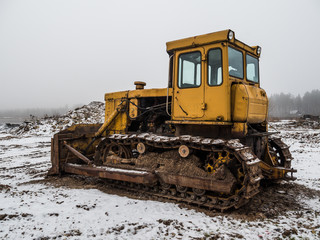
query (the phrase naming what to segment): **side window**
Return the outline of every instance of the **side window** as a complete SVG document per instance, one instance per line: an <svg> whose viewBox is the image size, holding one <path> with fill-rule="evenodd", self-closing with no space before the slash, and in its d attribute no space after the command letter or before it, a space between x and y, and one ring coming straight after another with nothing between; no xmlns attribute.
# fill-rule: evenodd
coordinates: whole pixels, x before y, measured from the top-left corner
<svg viewBox="0 0 320 240"><path fill-rule="evenodd" d="M186 88L199 87L201 84L201 53L199 52L194 52L190 53L185 53L180 55L179 58L178 88Z"/></svg>
<svg viewBox="0 0 320 240"><path fill-rule="evenodd" d="M246 55L246 70L247 80L252 81L256 83L260 82L259 81L259 64L258 59L255 58L249 55Z"/></svg>
<svg viewBox="0 0 320 240"><path fill-rule="evenodd" d="M213 49L209 50L208 55L208 85L211 86L217 86L222 84L222 54L221 49L217 48L218 49Z"/></svg>
<svg viewBox="0 0 320 240"><path fill-rule="evenodd" d="M244 76L243 71L243 56L242 52L237 50L230 47L228 47L228 52L229 70L229 76L233 76L234 77L243 79Z"/></svg>

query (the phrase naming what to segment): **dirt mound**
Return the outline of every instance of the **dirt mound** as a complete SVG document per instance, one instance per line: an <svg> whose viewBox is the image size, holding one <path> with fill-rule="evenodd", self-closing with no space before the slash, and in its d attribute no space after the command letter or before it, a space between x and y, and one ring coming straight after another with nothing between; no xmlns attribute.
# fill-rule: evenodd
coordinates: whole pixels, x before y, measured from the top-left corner
<svg viewBox="0 0 320 240"><path fill-rule="evenodd" d="M27 134L38 135L51 135L74 124L78 124L82 123L86 124L93 123L102 123L104 120L104 115L105 111L104 107L104 103L95 101L88 104L70 111L63 115L50 116L46 116L42 118L33 117L30 121L26 121L20 125L8 128L9 133L14 134L23 135Z"/></svg>

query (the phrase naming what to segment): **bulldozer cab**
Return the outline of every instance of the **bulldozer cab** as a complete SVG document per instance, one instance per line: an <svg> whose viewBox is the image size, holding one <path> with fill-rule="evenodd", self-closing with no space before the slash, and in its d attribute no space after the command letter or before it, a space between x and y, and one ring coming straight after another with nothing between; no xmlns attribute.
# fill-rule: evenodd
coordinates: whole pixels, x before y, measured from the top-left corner
<svg viewBox="0 0 320 240"><path fill-rule="evenodd" d="M182 121L187 124L203 122L225 124L232 122L232 85L237 84L247 85L253 87L256 92L259 88L259 63L260 47L250 47L235 39L234 33L230 30L213 33L175 41L167 43L167 50L169 54L173 56L173 68L172 85L173 89L172 104L172 121Z"/></svg>

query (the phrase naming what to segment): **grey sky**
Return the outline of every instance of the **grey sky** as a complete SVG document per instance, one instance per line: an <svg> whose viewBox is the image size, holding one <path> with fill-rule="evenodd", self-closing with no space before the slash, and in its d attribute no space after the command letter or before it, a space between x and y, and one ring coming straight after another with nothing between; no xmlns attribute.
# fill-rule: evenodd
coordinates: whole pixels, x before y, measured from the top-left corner
<svg viewBox="0 0 320 240"><path fill-rule="evenodd" d="M164 43L168 41L230 28L235 31L236 38L250 45L258 45L263 48L260 62L261 86L270 94L283 92L303 95L307 90L320 89L319 64L320 48L318 43L320 35L320 0L301 1L291 0L258 1L254 0L238 1L193 1L183 0L175 1L169 0L153 1L149 0L139 1L58 0L54 1L36 0L30 1L0 0L0 110L14 108L59 107L81 103L88 103L93 100L103 101L104 93L130 89L134 89L133 82L139 80L147 82L147 88L166 87L168 71L168 57Z"/></svg>

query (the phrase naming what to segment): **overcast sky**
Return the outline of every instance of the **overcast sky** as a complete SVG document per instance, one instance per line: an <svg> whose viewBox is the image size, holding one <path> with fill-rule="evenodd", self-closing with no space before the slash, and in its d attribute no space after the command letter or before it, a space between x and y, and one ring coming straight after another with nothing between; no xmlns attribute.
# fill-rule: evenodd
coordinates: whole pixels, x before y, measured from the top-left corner
<svg viewBox="0 0 320 240"><path fill-rule="evenodd" d="M102 101L106 92L134 89L133 82L139 80L147 82L147 88L167 87L168 59L165 42L173 40L228 29L234 30L236 38L252 46L258 45L262 47L260 66L261 85L269 95L282 92L302 95L307 91L320 88L320 47L319 43L320 33L320 0L275 0L259 1L253 0L213 1L163 0L159 1L145 0L136 1L62 0L51 1L41 0L0 0L0 110L16 108L34 108L71 106L81 103L85 104L95 100Z"/></svg>

